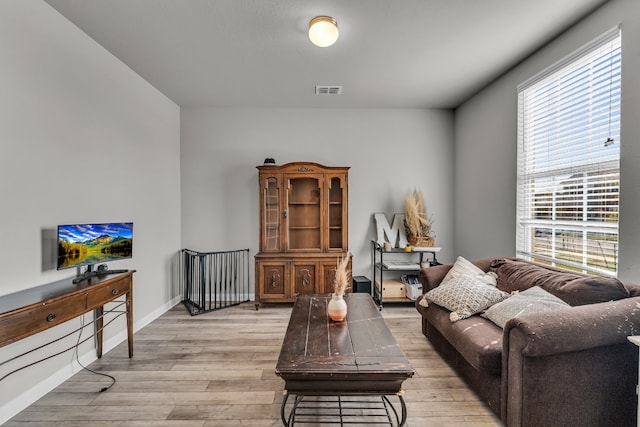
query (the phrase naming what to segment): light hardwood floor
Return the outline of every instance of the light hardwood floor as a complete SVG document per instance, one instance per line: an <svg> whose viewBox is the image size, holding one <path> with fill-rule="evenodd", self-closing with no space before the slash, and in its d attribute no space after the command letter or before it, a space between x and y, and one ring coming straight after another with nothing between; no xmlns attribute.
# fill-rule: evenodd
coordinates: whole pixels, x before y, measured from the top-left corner
<svg viewBox="0 0 640 427"><path fill-rule="evenodd" d="M182 305L178 305L135 334L134 358L128 359L125 342L88 367L117 377L117 383L105 393L98 392L111 381L85 371L80 372L6 423L5 426L55 427L92 426L188 427L235 426L270 427L281 426L280 416L283 382L274 372L292 305L269 305L256 312L251 302L227 309L191 317ZM475 427L502 426L492 413L464 384L435 352L421 332L419 315L412 306L386 305L382 313L388 326L416 371L416 375L404 383L409 427L438 426Z"/></svg>

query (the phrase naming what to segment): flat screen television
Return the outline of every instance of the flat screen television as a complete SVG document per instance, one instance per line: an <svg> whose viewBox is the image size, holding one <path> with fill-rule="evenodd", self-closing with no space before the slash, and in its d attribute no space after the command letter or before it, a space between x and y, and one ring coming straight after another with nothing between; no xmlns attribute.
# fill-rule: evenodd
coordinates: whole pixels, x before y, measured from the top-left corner
<svg viewBox="0 0 640 427"><path fill-rule="evenodd" d="M97 274L104 274L122 272L122 270L109 270L105 267L100 266L99 270L94 270L94 265L114 261L132 258L133 236L133 223L127 222L125 223L104 223L82 224L59 225L57 229L57 269L61 270L70 268L86 266L86 272L75 278L74 283Z"/></svg>

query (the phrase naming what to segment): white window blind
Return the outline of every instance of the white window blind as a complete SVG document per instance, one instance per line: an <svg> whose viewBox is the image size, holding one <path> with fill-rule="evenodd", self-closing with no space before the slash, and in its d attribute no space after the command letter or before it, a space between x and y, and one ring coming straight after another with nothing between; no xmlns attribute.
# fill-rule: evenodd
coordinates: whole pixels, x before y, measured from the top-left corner
<svg viewBox="0 0 640 427"><path fill-rule="evenodd" d="M620 28L616 27L573 54L519 86L518 91L517 238L517 256L579 271L615 276L617 272L618 240L621 86L621 43Z"/></svg>

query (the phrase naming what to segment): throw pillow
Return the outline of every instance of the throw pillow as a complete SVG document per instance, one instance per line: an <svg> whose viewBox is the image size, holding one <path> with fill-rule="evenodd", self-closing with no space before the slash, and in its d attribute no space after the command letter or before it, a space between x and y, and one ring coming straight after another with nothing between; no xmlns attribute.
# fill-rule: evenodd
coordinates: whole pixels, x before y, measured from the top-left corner
<svg viewBox="0 0 640 427"><path fill-rule="evenodd" d="M541 288L537 285L526 290L515 293L507 299L496 304L488 308L482 316L487 318L503 329L508 320L517 316L535 313L545 312L570 307L566 302Z"/></svg>
<svg viewBox="0 0 640 427"><path fill-rule="evenodd" d="M473 276L469 275L462 275L452 279L447 282L442 284L426 293L425 298L434 303L451 311L450 320L453 322L469 317L486 309L492 305L509 297L508 293L501 291L495 287L485 284Z"/></svg>
<svg viewBox="0 0 640 427"><path fill-rule="evenodd" d="M458 256L453 266L445 276L442 281L440 286L453 279L465 275L474 277L482 282L493 286L497 286L497 274L493 272L486 273L474 264L461 256Z"/></svg>

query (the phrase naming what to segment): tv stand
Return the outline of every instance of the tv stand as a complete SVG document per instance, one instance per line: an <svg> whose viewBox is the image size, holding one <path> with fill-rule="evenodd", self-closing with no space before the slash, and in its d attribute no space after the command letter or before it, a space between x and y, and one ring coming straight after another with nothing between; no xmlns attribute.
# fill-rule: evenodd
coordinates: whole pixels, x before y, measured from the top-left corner
<svg viewBox="0 0 640 427"><path fill-rule="evenodd" d="M112 270L105 268L99 268L94 271L93 266L88 266L85 272L75 277L72 281L73 284L76 284L93 277L98 276L113 274L119 274L126 273L129 271L125 269L116 269Z"/></svg>
<svg viewBox="0 0 640 427"><path fill-rule="evenodd" d="M116 299L124 300L125 305L124 312L126 316L129 358L133 357L133 307L132 303L133 283L133 274L136 270L131 270L125 274L108 278L104 277L98 278L90 283L85 282L78 285L72 285L70 278L4 296L0 300L0 348L7 345L70 320L88 312L95 311L95 322L96 350L98 359L102 356L102 348L103 328L108 322L103 322L103 314L110 311L104 309L104 305ZM116 309L113 313L122 312L122 309Z"/></svg>

